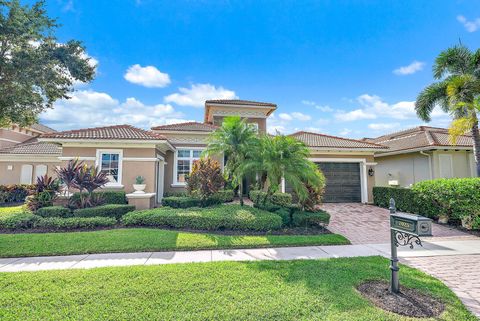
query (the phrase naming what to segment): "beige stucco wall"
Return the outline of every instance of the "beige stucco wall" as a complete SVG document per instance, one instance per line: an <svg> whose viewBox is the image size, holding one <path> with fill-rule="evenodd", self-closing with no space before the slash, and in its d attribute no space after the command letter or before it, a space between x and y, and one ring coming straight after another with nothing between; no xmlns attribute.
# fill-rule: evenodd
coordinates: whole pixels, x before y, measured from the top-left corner
<svg viewBox="0 0 480 321"><path fill-rule="evenodd" d="M50 177L55 175L55 168L61 164L60 162L48 162L40 160L35 161L35 159L30 160L24 159L26 160L4 161L0 161L0 185L19 184L20 182L20 178L22 165L33 165L32 183L35 183L35 166L40 165L47 165L47 173ZM13 166L12 170L8 170L8 166Z"/></svg>
<svg viewBox="0 0 480 321"><path fill-rule="evenodd" d="M378 163L375 167L375 186L388 186L388 180L398 180L399 186L406 187L417 182L430 179L430 173L429 158L417 152L418 153L412 153L382 157L376 157L374 161Z"/></svg>
<svg viewBox="0 0 480 321"><path fill-rule="evenodd" d="M257 123L258 125L259 133L266 133L267 128L266 123L267 123L267 119L265 118L245 117L247 123ZM224 118L223 116L214 116L214 125L221 126Z"/></svg>
<svg viewBox="0 0 480 321"><path fill-rule="evenodd" d="M473 177L475 173L472 162L473 160L471 151L459 150L438 150L425 152L430 155L431 161L428 156L423 155L418 152L374 158L377 164L375 171L375 186L388 186L388 180L398 180L401 187L407 187L413 184L424 180L440 178L439 155L444 154L451 155L452 161L453 177Z"/></svg>
<svg viewBox="0 0 480 321"><path fill-rule="evenodd" d="M36 136L37 135L35 135L29 131L20 129L15 130L3 128L0 128L0 148L8 147L28 140Z"/></svg>

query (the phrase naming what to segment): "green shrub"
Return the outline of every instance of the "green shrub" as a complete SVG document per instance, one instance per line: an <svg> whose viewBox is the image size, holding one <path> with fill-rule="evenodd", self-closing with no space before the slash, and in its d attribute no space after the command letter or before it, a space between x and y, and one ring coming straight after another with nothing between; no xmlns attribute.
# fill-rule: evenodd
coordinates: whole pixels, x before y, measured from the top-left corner
<svg viewBox="0 0 480 321"><path fill-rule="evenodd" d="M36 222L42 218L38 216L27 212L20 212L18 213L14 213L8 216L0 217L0 229L7 229L11 230L28 229L34 227Z"/></svg>
<svg viewBox="0 0 480 321"><path fill-rule="evenodd" d="M298 227L307 227L311 226L328 225L330 219L330 215L326 212L322 211L311 212L299 211L295 211L292 216L292 225Z"/></svg>
<svg viewBox="0 0 480 321"><path fill-rule="evenodd" d="M20 184L13 185L0 185L0 204L22 202L24 202L26 197L31 194L35 191L35 185L31 184L32 185Z"/></svg>
<svg viewBox="0 0 480 321"><path fill-rule="evenodd" d="M283 226L290 226L291 224L292 216L292 212L290 209L283 207L280 208L273 212L278 215L282 218L282 222Z"/></svg>
<svg viewBox="0 0 480 321"><path fill-rule="evenodd" d="M419 210L419 214L434 218L443 215L457 221L467 216L475 216L480 214L480 178L454 178L452 179L438 179L420 182L413 185L412 190L415 194L418 205L423 207Z"/></svg>
<svg viewBox="0 0 480 321"><path fill-rule="evenodd" d="M101 201L105 204L127 204L126 193L123 191L98 191L100 192L95 192L92 194L101 199ZM80 199L80 194L81 193L77 192L71 196L70 201L72 203L79 203ZM89 194L85 191L82 195L86 196Z"/></svg>
<svg viewBox="0 0 480 321"><path fill-rule="evenodd" d="M218 195L222 202L232 202L234 199L234 190L232 189L223 189L225 190L220 190L214 195Z"/></svg>
<svg viewBox="0 0 480 321"><path fill-rule="evenodd" d="M418 213L420 210L415 194L415 192L411 189L395 187L373 187L373 195L374 205L385 208L389 208L389 202L392 197L395 201L396 209L399 211L413 213Z"/></svg>
<svg viewBox="0 0 480 321"><path fill-rule="evenodd" d="M221 205L213 207L205 208L176 209L165 207L148 210L131 212L123 216L122 220L125 225L130 226L143 226L160 227L185 228L203 230L240 230L267 231L281 228L282 224L282 219L278 215L254 208L237 205Z"/></svg>
<svg viewBox="0 0 480 321"><path fill-rule="evenodd" d="M38 228L53 230L62 230L85 229L89 229L101 227L109 227L114 226L117 222L115 218L107 217L73 217L67 218L51 217L46 218L42 218L35 223L35 227Z"/></svg>
<svg viewBox="0 0 480 321"><path fill-rule="evenodd" d="M249 197L255 205L262 204L270 203L276 205L286 207L291 205L292 203L292 195L288 193L275 193L269 196L268 198L268 193L263 191L257 190L253 190L249 192Z"/></svg>
<svg viewBox="0 0 480 321"><path fill-rule="evenodd" d="M73 211L73 217L112 217L118 219L120 219L123 215L127 213L135 210L135 206L131 205L113 204L108 204L95 207L81 209L77 209Z"/></svg>
<svg viewBox="0 0 480 321"><path fill-rule="evenodd" d="M187 196L173 196L169 197L164 197L162 200L162 205L174 208L182 208L197 207L201 205L200 203L201 203L199 199Z"/></svg>
<svg viewBox="0 0 480 321"><path fill-rule="evenodd" d="M49 207L44 207L37 210L36 215L43 217L61 217L63 218L72 216L71 213L70 209L66 208L62 206L47 206Z"/></svg>

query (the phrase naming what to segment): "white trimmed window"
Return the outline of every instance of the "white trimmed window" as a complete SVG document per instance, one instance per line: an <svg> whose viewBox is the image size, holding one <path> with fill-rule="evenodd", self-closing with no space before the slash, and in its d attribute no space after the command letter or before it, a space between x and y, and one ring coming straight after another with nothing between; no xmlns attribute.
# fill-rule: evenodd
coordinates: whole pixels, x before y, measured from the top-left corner
<svg viewBox="0 0 480 321"><path fill-rule="evenodd" d="M184 148L186 149L178 149L175 153L174 178L174 184L179 185L186 185L186 180L191 171L192 167L194 161L199 159L203 150L198 148L194 149L190 149Z"/></svg>
<svg viewBox="0 0 480 321"><path fill-rule="evenodd" d="M47 165L40 164L35 166L35 181L40 177L45 176L47 173Z"/></svg>
<svg viewBox="0 0 480 321"><path fill-rule="evenodd" d="M123 150L97 150L96 162L96 166L100 167L100 171L106 173L109 183L105 184L108 186L121 186L122 182L122 170Z"/></svg>

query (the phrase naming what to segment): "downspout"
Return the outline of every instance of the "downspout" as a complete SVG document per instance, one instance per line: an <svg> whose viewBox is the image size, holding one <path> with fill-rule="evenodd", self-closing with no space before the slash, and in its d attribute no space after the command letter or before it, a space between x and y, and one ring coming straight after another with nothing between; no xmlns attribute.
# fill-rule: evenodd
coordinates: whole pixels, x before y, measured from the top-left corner
<svg viewBox="0 0 480 321"><path fill-rule="evenodd" d="M432 168L432 161L431 156L430 154L423 152L425 151L420 151L420 154L424 156L427 156L428 157L429 171L430 180L433 179Z"/></svg>

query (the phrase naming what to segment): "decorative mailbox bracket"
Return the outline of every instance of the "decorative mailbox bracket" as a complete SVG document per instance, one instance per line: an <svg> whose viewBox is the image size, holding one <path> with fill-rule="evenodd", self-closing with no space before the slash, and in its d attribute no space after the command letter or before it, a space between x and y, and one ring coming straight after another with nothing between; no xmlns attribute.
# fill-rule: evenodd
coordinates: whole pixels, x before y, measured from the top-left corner
<svg viewBox="0 0 480 321"><path fill-rule="evenodd" d="M397 249L398 246L409 246L412 250L415 245L423 246L419 237L424 236L432 236L432 232L431 219L421 216L404 213L396 213L395 201L392 197L390 200L390 221L391 243L391 263L390 267L391 271L390 292L395 293L399 293L399 273Z"/></svg>

